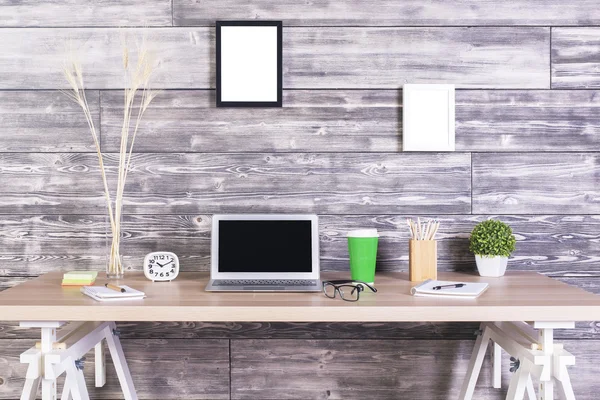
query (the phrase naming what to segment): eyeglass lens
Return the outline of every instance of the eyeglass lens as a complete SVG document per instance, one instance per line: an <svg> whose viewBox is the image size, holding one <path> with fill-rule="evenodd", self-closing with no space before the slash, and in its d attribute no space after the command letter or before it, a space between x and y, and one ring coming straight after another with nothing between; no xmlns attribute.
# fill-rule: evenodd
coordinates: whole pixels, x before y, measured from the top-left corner
<svg viewBox="0 0 600 400"><path fill-rule="evenodd" d="M360 291L356 286L352 285L340 285L342 286L338 286L338 290L342 298L347 301L356 301L358 300Z"/></svg>
<svg viewBox="0 0 600 400"><path fill-rule="evenodd" d="M323 286L323 291L325 295L326 296L330 298L334 298L336 289L334 285L330 283L325 283Z"/></svg>

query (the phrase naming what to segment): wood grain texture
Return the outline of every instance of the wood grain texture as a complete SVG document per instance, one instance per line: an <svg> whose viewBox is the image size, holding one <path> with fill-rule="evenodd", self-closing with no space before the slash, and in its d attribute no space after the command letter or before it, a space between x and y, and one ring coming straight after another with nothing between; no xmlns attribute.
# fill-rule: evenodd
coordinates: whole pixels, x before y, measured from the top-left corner
<svg viewBox="0 0 600 400"><path fill-rule="evenodd" d="M454 83L457 87L496 88L549 88L549 28L543 28L324 28L318 29L299 28L284 30L284 88L397 88L406 83Z"/></svg>
<svg viewBox="0 0 600 400"><path fill-rule="evenodd" d="M458 213L470 211L470 155L457 153L435 154L379 154L371 156L363 154L317 153L261 154L238 153L228 154L137 154L132 162L133 168L130 173L127 206L131 213L232 212L311 212L319 214L401 212L421 212Z"/></svg>
<svg viewBox="0 0 600 400"><path fill-rule="evenodd" d="M600 88L600 28L593 28L553 28L552 33L552 88Z"/></svg>
<svg viewBox="0 0 600 400"><path fill-rule="evenodd" d="M289 28L283 30L283 87L288 88L380 88L397 89L405 83L439 83L454 82L458 87L493 88L549 88L549 28L355 28ZM0 30L0 70L6 72L0 76L0 89L47 89L68 87L61 72L65 41L71 39L81 55L87 89L110 89L123 87L121 51L119 30L110 28L84 29L11 29ZM148 41L160 62L153 81L154 88L214 88L214 28L148 28ZM140 29L128 29L128 33L132 36L143 34Z"/></svg>
<svg viewBox="0 0 600 400"><path fill-rule="evenodd" d="M84 269L102 270L107 258L106 235L108 228L107 217L103 216L72 215L26 216L12 216L6 215L0 217L2 228L0 232L0 276L33 276L56 269Z"/></svg>
<svg viewBox="0 0 600 400"><path fill-rule="evenodd" d="M473 345L473 341L436 341L433 347L431 341L321 340L231 340L231 378L233 399L294 399L298 398L315 399L395 399L400 398L446 400L459 390L464 376ZM595 377L600 371L595 353L600 341L570 341L564 346L577 357L577 364L570 369L570 375L579 377L572 382L578 399L596 399L600 385ZM509 363L505 354L503 365L503 390L491 389L491 371L489 358L482 369L474 397L483 400L501 399L505 397L511 373L507 371Z"/></svg>
<svg viewBox="0 0 600 400"><path fill-rule="evenodd" d="M93 140L81 108L63 94L57 91L40 91L36 92L22 91L0 91L0 152L86 152L95 151ZM99 91L88 91L87 96L88 101L96 127L100 127L99 104Z"/></svg>
<svg viewBox="0 0 600 400"><path fill-rule="evenodd" d="M156 67L152 82L153 88L209 88L214 78L214 29L202 28L157 28L153 29L85 28L68 29L60 28L8 28L0 30L0 69L4 72L0 77L0 89L66 89L70 88L63 75L62 68L66 56L65 44L70 42L81 62L86 89L105 88L122 88L124 84L121 37L123 31L127 37L130 49L130 62L136 61L135 42L145 35L150 52L156 60Z"/></svg>
<svg viewBox="0 0 600 400"><path fill-rule="evenodd" d="M558 0L515 0L500 2L478 1L474 0L449 2L437 1L424 2L416 0L404 1L387 0L383 1L339 1L333 2L322 0L307 2L300 2L292 0L265 0L246 2L231 0L198 1L194 0L174 0L174 25L189 25L214 26L214 21L223 19L260 20L283 20L284 26L336 26L340 25L363 26L389 25L412 26L425 26L464 25L468 26L489 25L600 25L600 15L596 1L588 0L568 3Z"/></svg>
<svg viewBox="0 0 600 400"><path fill-rule="evenodd" d="M122 343L139 399L203 399L210 400L229 399L229 344L227 340L204 339L200 340L177 340L156 339L152 340L123 340ZM19 363L19 354L34 345L35 340L1 340L2 350L0 354L0 399L17 399L22 389L26 367ZM93 351L87 355L84 371L91 399L118 399L123 397L110 357L107 357L107 385L102 388L94 388L94 382ZM59 394L62 383L62 378L59 382Z"/></svg>
<svg viewBox="0 0 600 400"><path fill-rule="evenodd" d="M392 152L401 151L402 91L396 90L284 90L284 109L249 109L215 108L214 91L175 91L162 92L154 101L140 128L140 139L136 143L136 152L220 152L301 151ZM550 151L556 152L575 151L595 151L600 144L600 125L597 115L600 110L600 95L598 91L498 90L457 90L456 95L456 146L459 151L495 152ZM120 92L107 91L102 93L102 130L104 151L118 151L122 111L122 96Z"/></svg>
<svg viewBox="0 0 600 400"><path fill-rule="evenodd" d="M463 379L473 341L439 341L437 346L432 346L430 341L378 340L351 341L343 340L233 340L231 344L232 364L232 398L256 399L307 398L357 399L361 398L394 399L405 395L409 398L417 398L420 390L429 399L446 400ZM228 399L227 340L122 340L140 399ZM567 341L564 346L577 357L577 364L571 368L571 375L580 378L573 381L578 399L593 400L599 388L597 380L593 378L599 371L595 353L600 341ZM17 399L22 386L25 369L19 362L18 355L34 344L34 340L3 340L0 368L0 399ZM503 390L491 390L491 375L487 358L475 394L479 400L502 400L511 374L506 370L503 376ZM99 390L88 385L92 398L105 399L121 398L112 365L108 362L108 384ZM89 353L84 372L91 383L93 354ZM508 368L507 358L503 365Z"/></svg>
<svg viewBox="0 0 600 400"><path fill-rule="evenodd" d="M456 94L456 147L457 151L502 152L506 151L519 152L527 151L540 152L596 151L600 145L600 121L597 116L600 111L600 91L591 91L563 90L559 91L537 90L516 91L492 90L458 90Z"/></svg>
<svg viewBox="0 0 600 400"><path fill-rule="evenodd" d="M540 272L552 276L578 276L590 278L600 277L600 242L598 232L600 228L600 215L428 215L418 214L423 218L437 218L442 223L438 238L438 270L475 271L474 256L468 251L468 239L471 231L476 224L488 218L496 218L510 224L517 239L517 248L510 261L510 269ZM106 261L106 246L105 231L109 228L104 215L5 215L0 218L3 228L0 232L0 274L7 276L33 276L63 268L78 269L103 269ZM126 271L140 270L143 257L151 251L168 250L179 255L182 271L208 271L210 267L210 243L211 215L135 215L125 214L123 221L122 251ZM377 228L380 235L378 254L378 271L406 271L408 267L408 235L405 219L416 216L411 214L401 215L320 215L321 265L323 270L348 271L347 235L348 230L363 228Z"/></svg>
<svg viewBox="0 0 600 400"><path fill-rule="evenodd" d="M287 90L283 92L283 108L254 109L250 108L216 108L215 91L166 91L158 94L145 116L138 133L140 140L136 141L135 152L233 152L280 151L401 152L401 92L396 90L371 90L357 91L343 90L321 91ZM103 151L118 151L123 108L122 93L107 91L102 93L102 123Z"/></svg>
<svg viewBox="0 0 600 400"><path fill-rule="evenodd" d="M593 213L600 211L600 194L597 177L600 171L600 156L595 153L531 153L489 154L479 153L473 155L473 213L560 213L564 214Z"/></svg>
<svg viewBox="0 0 600 400"><path fill-rule="evenodd" d="M0 6L3 12L0 16L0 27L54 26L63 26L67 27L86 26L171 26L172 21L170 0L153 0L142 5L134 0L104 0L99 2L92 0L56 0L39 2L35 0L0 0Z"/></svg>
<svg viewBox="0 0 600 400"><path fill-rule="evenodd" d="M46 212L53 213L79 214L88 213L104 214L105 208L102 180L96 154L58 153L14 153L0 153L0 174L4 194L0 200L0 214L14 214L20 211L25 214ZM106 164L107 174L111 174L111 166Z"/></svg>
<svg viewBox="0 0 600 400"><path fill-rule="evenodd" d="M281 212L348 213L420 212L461 213L470 212L470 155L458 153L434 154L387 154L299 153L279 154L275 153L193 154L170 153L166 154L137 154L133 157L126 188L125 214L140 214L242 212ZM67 214L104 213L104 201L96 154L6 154L0 154L0 167L5 193L0 202L0 213L63 213ZM119 161L116 154L107 154L105 160L110 187L116 187L115 167Z"/></svg>

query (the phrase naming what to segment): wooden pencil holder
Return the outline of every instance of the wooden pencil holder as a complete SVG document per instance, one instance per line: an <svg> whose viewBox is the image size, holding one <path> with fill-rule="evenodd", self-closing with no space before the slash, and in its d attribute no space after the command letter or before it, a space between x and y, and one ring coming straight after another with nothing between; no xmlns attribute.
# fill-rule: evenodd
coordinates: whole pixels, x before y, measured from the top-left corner
<svg viewBox="0 0 600 400"><path fill-rule="evenodd" d="M409 242L409 271L410 281L424 281L428 279L437 279L437 241L433 240L411 240Z"/></svg>

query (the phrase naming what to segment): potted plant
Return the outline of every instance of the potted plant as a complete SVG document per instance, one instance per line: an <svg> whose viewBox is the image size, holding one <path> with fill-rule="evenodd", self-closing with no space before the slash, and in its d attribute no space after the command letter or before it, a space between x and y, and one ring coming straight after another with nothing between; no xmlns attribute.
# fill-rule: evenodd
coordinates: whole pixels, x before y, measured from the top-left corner
<svg viewBox="0 0 600 400"><path fill-rule="evenodd" d="M512 229L506 224L500 221L490 219L477 224L473 230L470 237L470 251L474 253L478 270L480 275L486 277L499 277L504 275L510 254L515 250L516 239L512 233Z"/></svg>

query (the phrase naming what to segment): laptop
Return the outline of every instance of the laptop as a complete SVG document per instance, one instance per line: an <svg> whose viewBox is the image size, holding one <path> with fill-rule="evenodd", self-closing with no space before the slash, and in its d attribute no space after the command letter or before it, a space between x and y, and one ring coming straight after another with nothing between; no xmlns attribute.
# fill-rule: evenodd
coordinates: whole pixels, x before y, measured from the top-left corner
<svg viewBox="0 0 600 400"><path fill-rule="evenodd" d="M320 281L318 216L313 215L268 214L240 214L236 215L214 215L212 222L211 251L211 278L206 288L207 291L270 291L315 292L322 290Z"/></svg>

